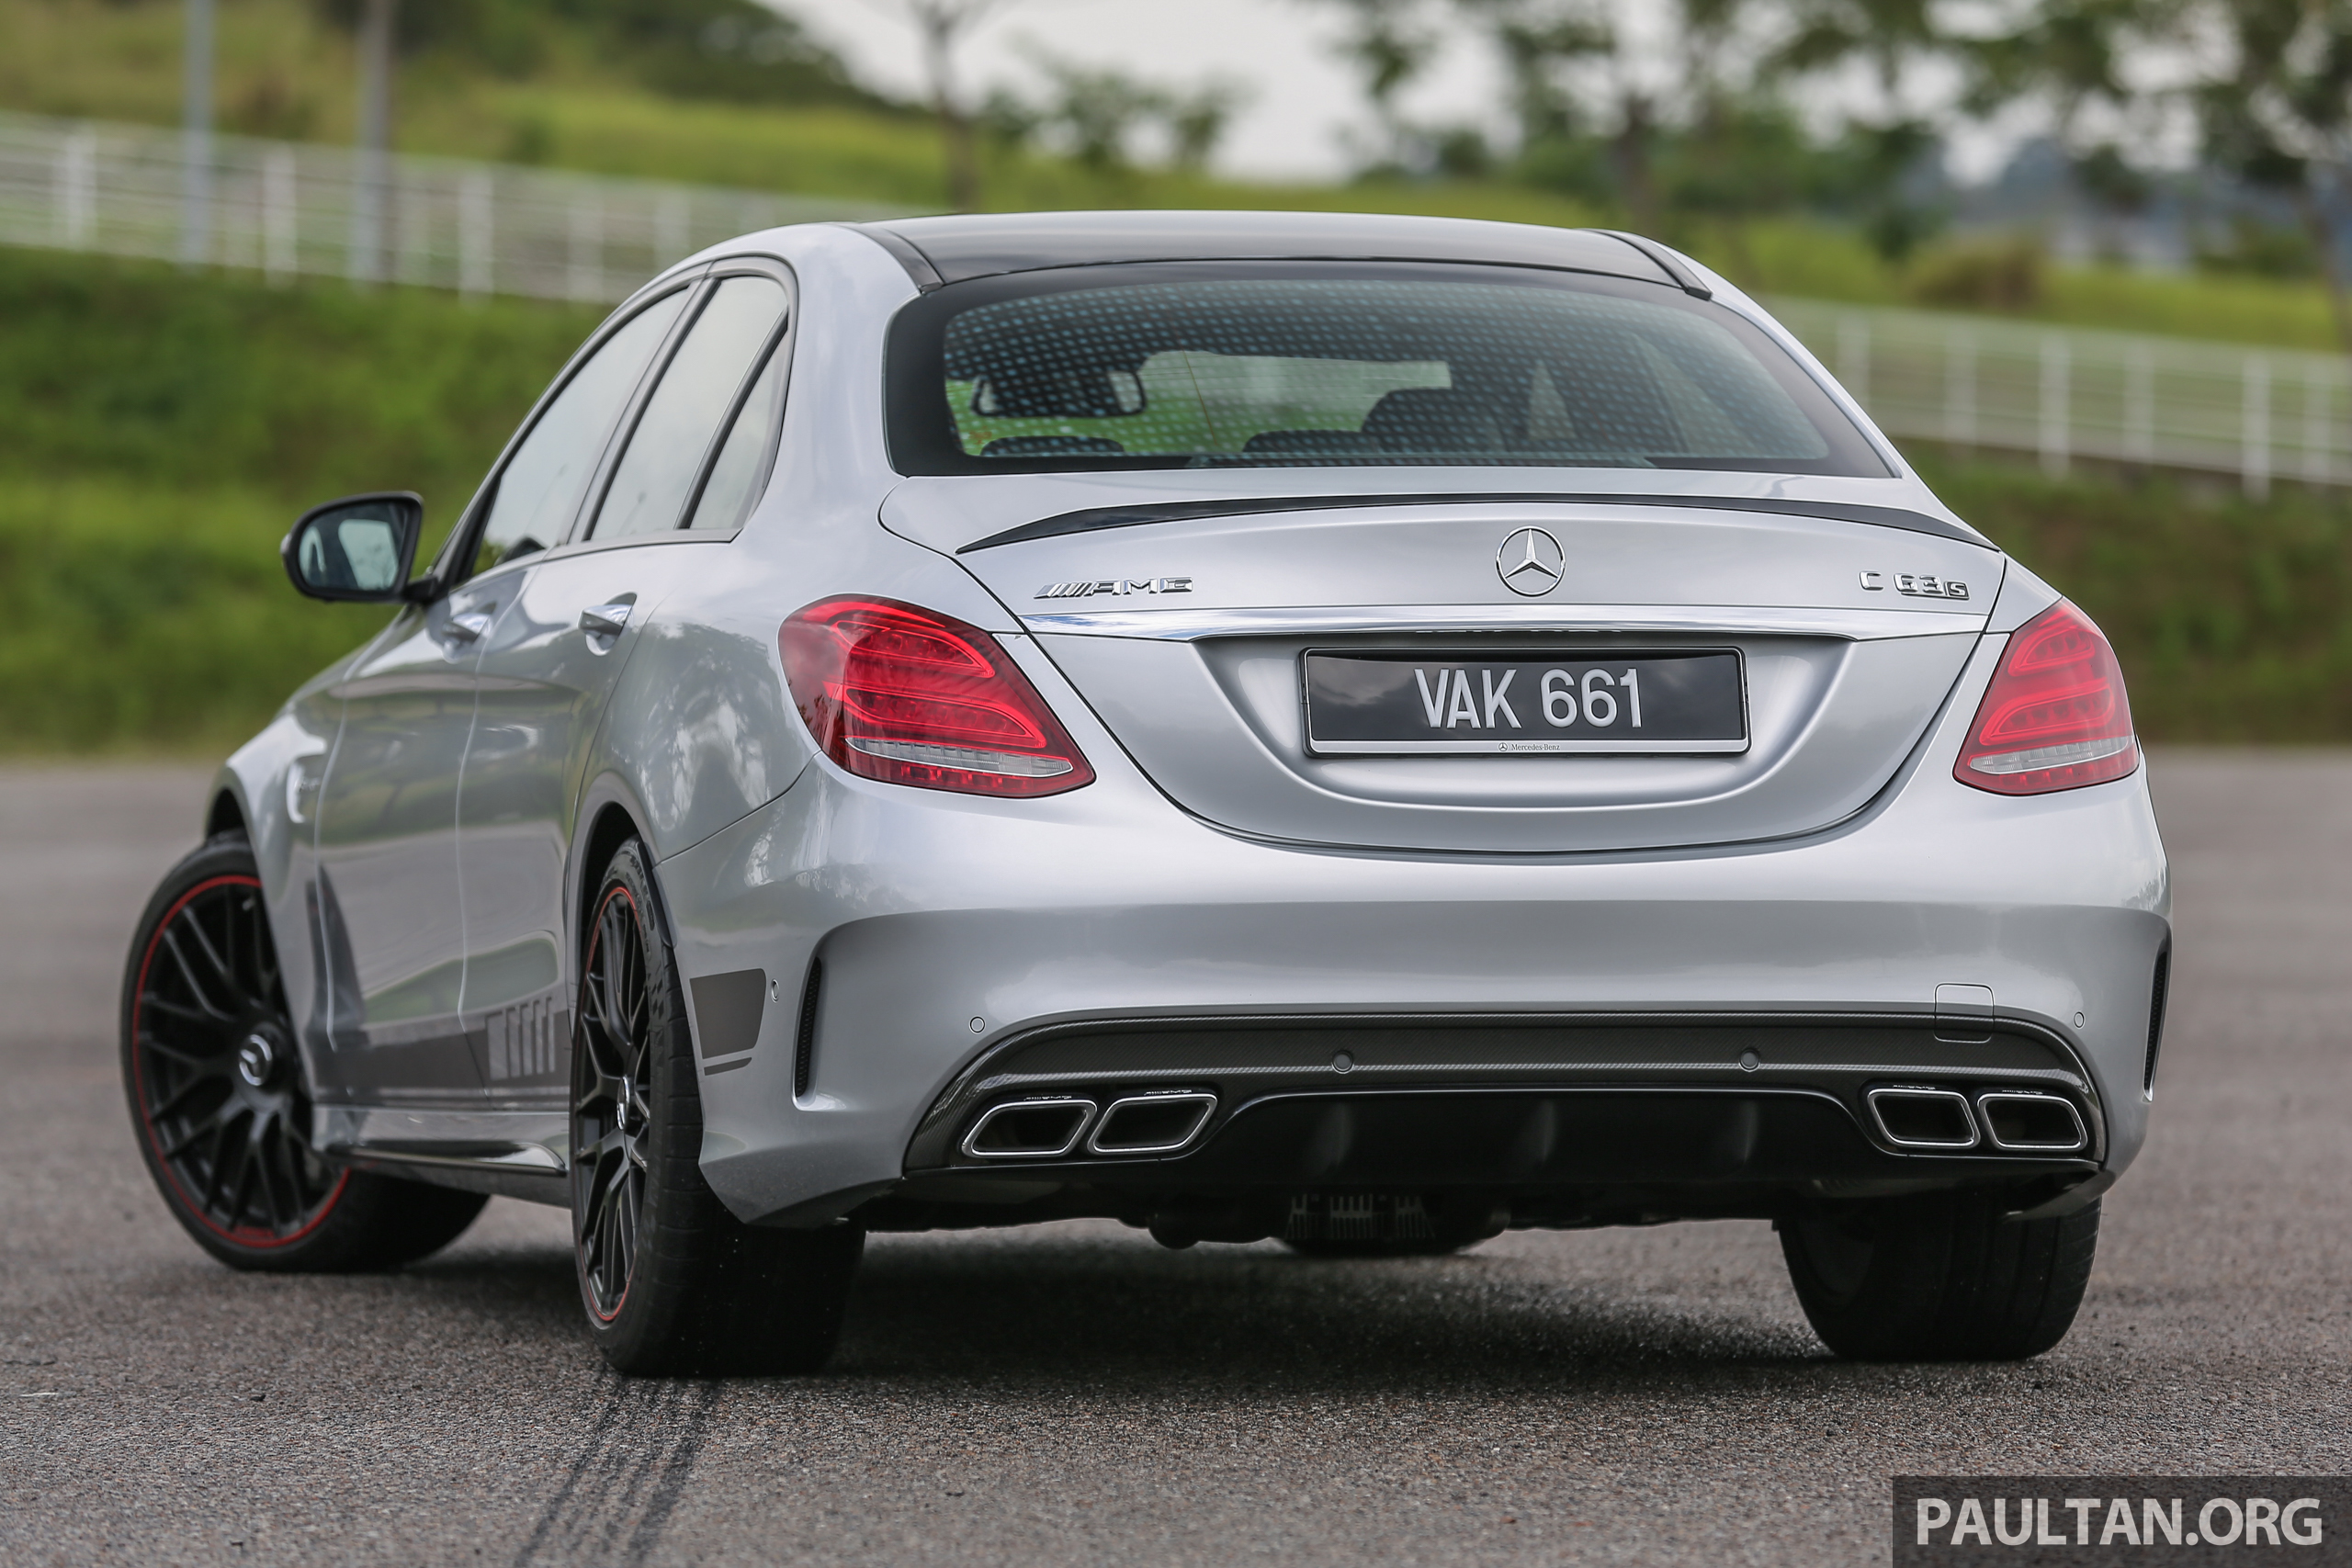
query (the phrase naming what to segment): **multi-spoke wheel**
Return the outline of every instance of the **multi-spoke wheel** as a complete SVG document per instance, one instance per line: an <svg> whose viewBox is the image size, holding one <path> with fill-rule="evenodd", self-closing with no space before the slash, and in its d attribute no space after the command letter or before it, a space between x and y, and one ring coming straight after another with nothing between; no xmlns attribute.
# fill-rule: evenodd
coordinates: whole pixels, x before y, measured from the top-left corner
<svg viewBox="0 0 2352 1568"><path fill-rule="evenodd" d="M583 950L572 1055L571 1183L575 1262L592 1335L613 1367L628 1374L669 1375L799 1371L820 1365L836 1342L864 1236L854 1224L797 1231L747 1226L726 1211L701 1175L702 1111L698 1074L663 914L643 847L633 840L617 850L599 886Z"/></svg>
<svg viewBox="0 0 2352 1568"><path fill-rule="evenodd" d="M389 1267L424 1255L453 1239L482 1207L482 1198L351 1171L320 1159L310 1145L311 1106L254 858L242 838L211 841L174 869L155 893L134 940L125 983L122 1050L126 1089L148 1166L176 1219L216 1257L243 1269L311 1270Z"/></svg>
<svg viewBox="0 0 2352 1568"><path fill-rule="evenodd" d="M579 1002L572 1142L574 1200L582 1286L589 1309L600 1322L610 1323L619 1313L628 1295L646 1193L649 1117L646 1093L652 1018L647 986L647 955L642 919L625 882L607 886L591 937Z"/></svg>

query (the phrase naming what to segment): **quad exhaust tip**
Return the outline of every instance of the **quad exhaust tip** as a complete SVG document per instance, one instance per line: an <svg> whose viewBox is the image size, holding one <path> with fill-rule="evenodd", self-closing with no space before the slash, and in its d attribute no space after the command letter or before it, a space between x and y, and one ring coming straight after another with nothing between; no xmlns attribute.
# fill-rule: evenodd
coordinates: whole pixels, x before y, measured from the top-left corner
<svg viewBox="0 0 2352 1568"><path fill-rule="evenodd" d="M1099 1156L1168 1155L1185 1149L1200 1136L1218 1104L1216 1094L1196 1090L1159 1090L1115 1098L1097 1117L1097 1100L1081 1095L1051 1095L1008 1101L990 1107L977 1119L960 1145L965 1155L977 1159L1048 1160L1069 1156L1083 1143L1088 1153Z"/></svg>
<svg viewBox="0 0 2352 1568"><path fill-rule="evenodd" d="M1995 1147L2007 1151L2042 1154L2074 1153L2084 1149L2089 1141L2081 1118L2074 1105L2063 1097L2030 1091L2003 1091L1980 1095L1976 1103L1988 1138Z"/></svg>
<svg viewBox="0 0 2352 1568"><path fill-rule="evenodd" d="M1974 1148L1981 1139L1966 1096L1955 1090L1921 1088L1871 1089L1865 1099L1881 1133L1891 1143L1902 1148L1951 1152Z"/></svg>
<svg viewBox="0 0 2352 1568"><path fill-rule="evenodd" d="M1069 1154L1078 1145L1097 1108L1091 1100L1071 1097L1051 1097L1005 1102L990 1108L979 1117L963 1141L963 1153L976 1158L1057 1158Z"/></svg>
<svg viewBox="0 0 2352 1568"><path fill-rule="evenodd" d="M1086 1144L1090 1153L1106 1156L1167 1154L1182 1149L1197 1137L1216 1108L1216 1097L1204 1091L1163 1091L1119 1099L1107 1107Z"/></svg>
<svg viewBox="0 0 2352 1568"><path fill-rule="evenodd" d="M1973 1100L1956 1089L1917 1087L1872 1089L1865 1098L1880 1133L1889 1143L1905 1149L1950 1153L1975 1149L1983 1144L2007 1153L2053 1155L2079 1153L2088 1146L2089 1138L2080 1112L2067 1098L2027 1089L1981 1092Z"/></svg>

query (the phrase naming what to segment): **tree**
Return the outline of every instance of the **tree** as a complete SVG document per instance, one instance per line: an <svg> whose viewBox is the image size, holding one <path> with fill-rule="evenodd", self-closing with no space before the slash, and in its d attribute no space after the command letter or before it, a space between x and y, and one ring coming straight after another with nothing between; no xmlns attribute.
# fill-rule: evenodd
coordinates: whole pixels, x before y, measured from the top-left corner
<svg viewBox="0 0 2352 1568"><path fill-rule="evenodd" d="M1204 168L1230 124L1233 115L1249 102L1250 89L1237 82L1220 78L1211 80L1188 92L1175 92L1164 97L1162 114L1167 131L1171 164L1181 169L1195 171Z"/></svg>
<svg viewBox="0 0 2352 1568"><path fill-rule="evenodd" d="M1930 200L1921 200L1907 186L1940 162L1941 137L1935 122L1918 112L1917 75L1926 68L1950 62L1964 46L1943 26L1937 0L1790 0L1787 37L1767 65L1775 74L1804 80L1858 64L1865 71L1880 100L1876 113L1854 117L1827 152L1824 197L1858 218L1873 248L1888 262L1900 262L1943 224L1945 213Z"/></svg>
<svg viewBox="0 0 2352 1568"><path fill-rule="evenodd" d="M1235 111L1246 99L1246 89L1233 82L1215 77L1189 90L1159 85L1114 69L1080 64L1033 47L1029 55L1048 85L1045 97L1033 103L1001 87L992 95L983 117L1001 137L1018 143L1044 134L1079 163L1099 174L1117 173L1132 166L1134 136L1147 128L1157 128L1164 138L1171 165L1194 170L1205 164Z"/></svg>
<svg viewBox="0 0 2352 1568"><path fill-rule="evenodd" d="M1687 159L1679 175L1660 172L1668 150L1712 141L1718 153L1745 153L1732 128L1758 114L1778 125L1768 80L1757 67L1769 55L1760 39L1772 17L1764 0L1674 0L1663 5L1627 0L1455 0L1459 9L1483 26L1501 59L1519 126L1522 167L1555 186L1574 189L1602 179L1639 228L1653 231L1664 218L1669 186L1700 173ZM1741 198L1722 183L1701 179L1716 211L1742 209Z"/></svg>
<svg viewBox="0 0 2352 1568"><path fill-rule="evenodd" d="M2347 163L2352 163L2352 0L2210 0L2182 16L2182 36L2220 45L2211 58L2222 62L2193 89L2207 158L2257 189L2275 193L2292 202L2320 259L2340 344L2352 353L2352 301L2347 300L2338 234Z"/></svg>
<svg viewBox="0 0 2352 1568"><path fill-rule="evenodd" d="M1951 41L1937 19L1935 0L1789 0L1790 32L1774 62L1781 68L1809 73L1860 59L1869 67L1892 116L1906 75L1917 65L1946 53Z"/></svg>
<svg viewBox="0 0 2352 1568"><path fill-rule="evenodd" d="M2060 138L2074 152L2076 182L2095 202L2126 212L2146 199L2146 175L2125 156L2112 130L2085 150L2082 126L2093 107L2151 127L2177 113L2193 119L2204 161L2250 189L2286 201L2295 211L2324 275L2338 339L2352 353L2352 300L2347 300L2339 233L2352 159L2352 0L2031 0L2008 28L1971 44L1973 108L2038 98L2051 110Z"/></svg>
<svg viewBox="0 0 2352 1568"><path fill-rule="evenodd" d="M1971 78L1962 106L1981 114L2029 95L2042 98L2052 110L2061 141L2072 141L2086 110L2098 106L2127 112L2140 97L2128 79L2124 61L2155 43L2151 35L2169 0L2037 0L2005 28L1952 41L1954 52Z"/></svg>
<svg viewBox="0 0 2352 1568"><path fill-rule="evenodd" d="M1549 165L1556 183L1574 186L1598 171L1570 150L1575 142L1614 116L1618 124L1608 148L1616 188L1640 228L1653 228L1657 210L1650 171L1650 138L1657 116L1654 97L1638 81L1623 52L1627 36L1605 0L1458 0L1462 9L1486 26L1505 71L1523 159L1532 154L1538 166Z"/></svg>
<svg viewBox="0 0 2352 1568"><path fill-rule="evenodd" d="M2148 118L2152 106L2131 80L2126 62L2147 55L2157 43L2152 33L2171 7L2167 0L2040 0L2002 30L1959 41L1958 55L1970 78L1962 105L1981 114L2029 96L2041 100L2052 117L2054 141L2068 153L2075 186L2102 216L2127 219L2145 209L2155 191L2151 176L2134 164L2121 144L2128 121ZM2109 122L2092 132L2084 128L2096 114Z"/></svg>
<svg viewBox="0 0 2352 1568"><path fill-rule="evenodd" d="M941 130L949 205L958 211L978 211L981 201L981 178L973 117L959 89L956 70L956 50L980 21L1013 4L1016 0L895 0L900 14L914 26L921 39L933 112Z"/></svg>
<svg viewBox="0 0 2352 1568"><path fill-rule="evenodd" d="M1406 161L1415 133L1403 116L1397 98L1403 88L1427 68L1442 40L1442 13L1428 0L1336 0L1348 18L1348 27L1335 51L1358 67L1363 77L1365 94L1380 129L1385 162L1395 166Z"/></svg>

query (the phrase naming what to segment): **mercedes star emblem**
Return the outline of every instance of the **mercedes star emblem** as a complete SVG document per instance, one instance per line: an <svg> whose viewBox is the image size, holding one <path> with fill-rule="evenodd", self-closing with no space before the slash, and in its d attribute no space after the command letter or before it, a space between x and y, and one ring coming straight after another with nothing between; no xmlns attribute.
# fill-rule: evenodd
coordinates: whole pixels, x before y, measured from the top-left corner
<svg viewBox="0 0 2352 1568"><path fill-rule="evenodd" d="M1497 555L1496 567L1502 582L1513 592L1525 596L1539 596L1551 591L1562 579L1565 562L1564 549L1548 532L1529 526L1514 532L1504 540Z"/></svg>

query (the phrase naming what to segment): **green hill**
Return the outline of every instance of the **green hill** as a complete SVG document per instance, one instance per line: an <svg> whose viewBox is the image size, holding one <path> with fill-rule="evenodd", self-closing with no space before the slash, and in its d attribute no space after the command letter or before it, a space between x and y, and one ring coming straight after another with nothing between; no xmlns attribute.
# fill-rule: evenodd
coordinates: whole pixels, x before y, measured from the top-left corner
<svg viewBox="0 0 2352 1568"><path fill-rule="evenodd" d="M397 289L362 295L340 285L279 290L240 277L188 277L166 267L28 251L0 250L0 751L220 748L258 727L295 682L353 645L382 621L381 612L299 600L278 569L275 542L305 503L365 489L415 488L427 496L429 531L445 529L533 399L599 317L594 310L504 299L469 307L446 296Z"/></svg>

